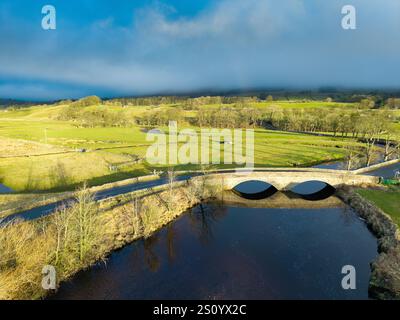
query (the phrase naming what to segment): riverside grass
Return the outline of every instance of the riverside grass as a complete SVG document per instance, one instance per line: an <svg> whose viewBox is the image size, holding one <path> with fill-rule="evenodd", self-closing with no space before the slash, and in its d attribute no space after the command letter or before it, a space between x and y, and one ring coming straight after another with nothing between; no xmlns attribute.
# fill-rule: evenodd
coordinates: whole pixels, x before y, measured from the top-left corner
<svg viewBox="0 0 400 320"><path fill-rule="evenodd" d="M337 194L341 199L351 207L363 218L370 229L378 239L378 249L379 255L371 264L371 276L369 286L369 293L372 298L387 300L400 300L400 233L398 224L394 220L393 211L385 207L387 211L382 210L382 201L380 209L371 198L376 200L375 196L382 190L364 189L355 189L352 187L343 187L338 189Z"/></svg>
<svg viewBox="0 0 400 320"><path fill-rule="evenodd" d="M374 204L391 217L396 224L400 227L400 187L388 187L390 188L378 189L360 189L356 192Z"/></svg>
<svg viewBox="0 0 400 320"><path fill-rule="evenodd" d="M149 236L187 210L204 200L213 196L218 190L208 186L206 180L182 187L176 186L171 181L171 186L162 192L145 196L139 198L133 194L100 203L94 202L91 193L86 189L78 190L77 203L69 209L61 208L53 215L34 221L17 221L0 228L0 300L7 299L37 299L45 297L49 292L42 289L41 285L42 277L42 268L47 265L53 265L56 269L58 285L72 276L77 272L99 261L105 260L109 253L137 239Z"/></svg>

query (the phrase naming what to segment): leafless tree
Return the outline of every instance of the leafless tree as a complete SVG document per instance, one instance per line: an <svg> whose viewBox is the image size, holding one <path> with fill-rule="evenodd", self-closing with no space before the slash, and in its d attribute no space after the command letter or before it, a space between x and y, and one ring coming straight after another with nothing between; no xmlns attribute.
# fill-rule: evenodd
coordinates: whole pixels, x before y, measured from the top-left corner
<svg viewBox="0 0 400 320"><path fill-rule="evenodd" d="M63 207L58 208L53 217L53 222L55 227L56 233L56 239L55 260L55 264L57 265L62 262L63 256L70 243L70 236L71 218L72 216L71 211L66 208L66 206L61 206Z"/></svg>
<svg viewBox="0 0 400 320"><path fill-rule="evenodd" d="M73 224L75 228L75 235L77 239L79 259L83 262L92 249L96 242L96 229L97 225L96 222L98 213L97 206L95 202L92 194L85 184L77 193L76 198L77 204L72 208L73 212L74 223Z"/></svg>
<svg viewBox="0 0 400 320"><path fill-rule="evenodd" d="M346 170L350 171L351 170L356 168L359 166L360 154L359 150L356 147L352 146L346 146L345 148L346 152L345 161Z"/></svg>

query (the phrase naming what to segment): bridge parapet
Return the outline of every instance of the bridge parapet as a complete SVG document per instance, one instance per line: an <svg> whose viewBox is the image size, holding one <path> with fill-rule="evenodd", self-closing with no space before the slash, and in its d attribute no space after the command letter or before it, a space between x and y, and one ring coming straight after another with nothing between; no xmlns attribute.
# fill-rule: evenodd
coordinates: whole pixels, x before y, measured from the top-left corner
<svg viewBox="0 0 400 320"><path fill-rule="evenodd" d="M251 181L261 181L272 185L277 189L281 191L289 190L294 186L309 181L320 181L328 184L334 187L341 185L361 186L362 185L376 185L379 181L378 177L363 175L358 175L345 171L320 170L316 171L291 171L287 170L283 171L279 171L243 172L217 173L208 175L208 179L213 183L221 185L224 190L230 190L242 182Z"/></svg>

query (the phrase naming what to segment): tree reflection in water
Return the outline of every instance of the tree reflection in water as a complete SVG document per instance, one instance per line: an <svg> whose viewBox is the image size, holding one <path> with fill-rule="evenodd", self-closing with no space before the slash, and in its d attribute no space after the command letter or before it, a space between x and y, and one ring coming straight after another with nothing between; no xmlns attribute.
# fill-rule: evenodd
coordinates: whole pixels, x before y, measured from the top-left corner
<svg viewBox="0 0 400 320"><path fill-rule="evenodd" d="M189 215L190 225L194 231L198 236L200 243L207 245L213 238L213 223L224 217L227 213L227 207L223 206L221 202L212 202L214 203L201 204L192 210Z"/></svg>
<svg viewBox="0 0 400 320"><path fill-rule="evenodd" d="M166 235L167 252L168 260L171 263L175 260L176 254L175 246L177 235L176 229L172 223L167 226Z"/></svg>
<svg viewBox="0 0 400 320"><path fill-rule="evenodd" d="M176 244L178 240L178 233L176 227L172 222L165 227L166 232L164 235L161 233L156 233L145 239L141 240L141 246L143 250L143 256L140 257L137 250L134 250L135 258L139 265L142 263L147 266L148 270L152 272L157 272L161 266L161 254L158 255L157 250L158 245L165 239L168 262L171 263L176 259ZM206 245L213 239L213 224L222 218L227 214L227 207L223 207L222 202L211 202L213 203L202 204L191 210L188 214L191 230L195 233L201 244Z"/></svg>
<svg viewBox="0 0 400 320"><path fill-rule="evenodd" d="M154 249L157 244L159 241L159 236L160 235L156 234L152 236L143 240L144 258L144 260L150 271L155 272L157 272L160 267L160 260L156 253Z"/></svg>

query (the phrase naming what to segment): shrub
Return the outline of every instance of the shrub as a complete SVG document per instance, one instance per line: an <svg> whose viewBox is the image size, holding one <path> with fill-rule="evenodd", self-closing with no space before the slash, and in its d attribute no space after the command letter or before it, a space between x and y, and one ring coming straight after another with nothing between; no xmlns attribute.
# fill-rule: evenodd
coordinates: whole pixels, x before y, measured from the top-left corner
<svg viewBox="0 0 400 320"><path fill-rule="evenodd" d="M102 103L102 101L99 97L95 96L89 96L78 100L79 101L76 101L71 104L72 106L81 107L85 107L89 106L98 105Z"/></svg>

